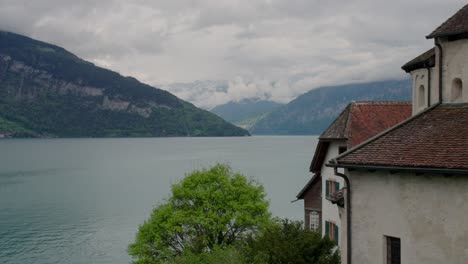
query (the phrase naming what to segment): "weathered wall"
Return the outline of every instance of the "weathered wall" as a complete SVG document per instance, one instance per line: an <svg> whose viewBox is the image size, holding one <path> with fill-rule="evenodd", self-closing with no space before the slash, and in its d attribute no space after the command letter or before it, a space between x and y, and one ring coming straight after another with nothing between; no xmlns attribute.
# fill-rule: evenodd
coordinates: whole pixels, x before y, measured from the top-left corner
<svg viewBox="0 0 468 264"><path fill-rule="evenodd" d="M322 194L321 187L322 189L321 181L319 178L310 188L305 194L304 199L304 219L305 227L309 228L310 226L310 217L309 215L311 211L316 211L320 213L321 216ZM321 233L321 227L320 225L319 230Z"/></svg>
<svg viewBox="0 0 468 264"><path fill-rule="evenodd" d="M304 199L304 208L308 209L319 210L321 209L322 200L321 189L322 188L321 184L321 180L317 180L306 193Z"/></svg>
<svg viewBox="0 0 468 264"><path fill-rule="evenodd" d="M326 191L326 180L332 180L336 181L340 183L340 188L343 188L345 184L343 179L335 176L333 168L326 167L325 165L330 160L338 156L340 146L346 146L346 140L338 140L331 142L328 148L324 164L323 164L321 169L322 181L322 193L323 191L322 200L322 228L327 221L334 223L339 227L339 235L338 239L340 250L344 247L345 237L342 231L340 213L339 207L327 200L325 195ZM322 235L325 235L325 228L322 229ZM345 264L345 260L341 263Z"/></svg>
<svg viewBox="0 0 468 264"><path fill-rule="evenodd" d="M409 264L438 264L442 263L459 264L465 264L468 258L468 177L456 175L452 176L400 173L392 174L385 172L350 171L346 173L351 177L352 195L352 233L353 249L352 255L353 263L366 264L373 264L384 263L384 235L401 238L401 251L402 263Z"/></svg>
<svg viewBox="0 0 468 264"><path fill-rule="evenodd" d="M463 84L463 97L461 102L468 102L468 40L464 39L455 41L447 41L442 39L441 44L443 48L443 93L442 98L444 103L452 102L451 98L452 96L452 90L453 80L457 78L461 79ZM436 65L438 61L438 53L436 53Z"/></svg>
<svg viewBox="0 0 468 264"><path fill-rule="evenodd" d="M428 70L424 68L415 70L411 72L411 76L413 81L412 108L413 115L427 108L428 104L429 96L431 101L430 105L437 103L439 99L438 84L438 72L437 67L432 67L434 68L430 68L430 81L429 78L429 74ZM419 93L419 89L421 86L424 87L424 97L420 98L421 94ZM429 94L429 86L430 88L430 97ZM421 105L421 101L423 104Z"/></svg>

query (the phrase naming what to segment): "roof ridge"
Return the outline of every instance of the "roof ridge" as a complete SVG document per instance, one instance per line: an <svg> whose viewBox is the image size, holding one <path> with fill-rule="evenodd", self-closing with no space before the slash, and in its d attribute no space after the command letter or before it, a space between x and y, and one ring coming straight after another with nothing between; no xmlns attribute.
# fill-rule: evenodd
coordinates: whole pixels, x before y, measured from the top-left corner
<svg viewBox="0 0 468 264"><path fill-rule="evenodd" d="M370 104L368 105L375 104L411 104L411 101L357 101L350 103L353 104L357 105L361 104Z"/></svg>
<svg viewBox="0 0 468 264"><path fill-rule="evenodd" d="M342 158L351 153L362 148L367 145L371 143L385 135L409 123L422 115L427 113L431 111L442 104L438 103L426 109L395 125L385 130L357 145L353 147L341 154L331 160L330 160L328 164L337 164L337 160Z"/></svg>

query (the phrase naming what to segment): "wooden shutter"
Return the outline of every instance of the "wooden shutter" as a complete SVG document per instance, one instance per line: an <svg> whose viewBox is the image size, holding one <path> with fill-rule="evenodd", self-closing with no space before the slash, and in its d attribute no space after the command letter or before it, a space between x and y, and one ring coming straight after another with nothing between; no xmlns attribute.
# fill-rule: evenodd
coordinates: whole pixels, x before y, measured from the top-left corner
<svg viewBox="0 0 468 264"><path fill-rule="evenodd" d="M338 191L340 189L340 185L339 182L335 182L335 191Z"/></svg>
<svg viewBox="0 0 468 264"><path fill-rule="evenodd" d="M329 238L329 230L330 232L329 227L329 222L327 221L325 221L325 236Z"/></svg>
<svg viewBox="0 0 468 264"><path fill-rule="evenodd" d="M326 187L325 185L326 189L325 187L326 191L326 196L327 198L330 194L330 190L329 185L330 187L330 181L328 180L326 180Z"/></svg>
<svg viewBox="0 0 468 264"><path fill-rule="evenodd" d="M336 243L337 244L338 244L338 240L339 236L338 233L339 235L339 230L338 226L334 224L333 226L334 230L333 232L334 236L334 240Z"/></svg>

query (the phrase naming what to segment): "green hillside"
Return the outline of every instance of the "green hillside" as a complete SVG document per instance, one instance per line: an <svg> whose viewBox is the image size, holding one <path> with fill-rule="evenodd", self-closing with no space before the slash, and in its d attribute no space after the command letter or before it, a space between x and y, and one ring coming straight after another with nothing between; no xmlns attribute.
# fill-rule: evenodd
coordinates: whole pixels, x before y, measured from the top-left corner
<svg viewBox="0 0 468 264"><path fill-rule="evenodd" d="M162 136L246 136L248 132L227 122L215 115L180 99L166 91L146 85L131 77L124 77L117 73L97 66L81 59L62 48L23 36L7 32L0 32L0 121L0 131L14 130L20 136L26 131L35 136L62 137L139 137Z"/></svg>
<svg viewBox="0 0 468 264"><path fill-rule="evenodd" d="M249 130L253 134L292 135L317 135L327 128L343 109L352 101L409 101L411 98L411 80L394 80L342 85L318 88L310 91L298 97L286 105L278 108L256 122Z"/></svg>
<svg viewBox="0 0 468 264"><path fill-rule="evenodd" d="M263 100L245 99L238 102L231 101L225 104L214 107L211 111L226 120L238 126L243 127L248 129L260 119L268 113L277 108L283 105L279 103L271 101Z"/></svg>

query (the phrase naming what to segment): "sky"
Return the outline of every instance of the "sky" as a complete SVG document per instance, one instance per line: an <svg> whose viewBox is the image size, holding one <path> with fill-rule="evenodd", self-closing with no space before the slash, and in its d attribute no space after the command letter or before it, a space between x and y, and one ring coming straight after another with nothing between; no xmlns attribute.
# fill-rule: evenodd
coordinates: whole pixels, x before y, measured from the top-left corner
<svg viewBox="0 0 468 264"><path fill-rule="evenodd" d="M232 100L236 101L248 98L266 99L286 103L301 94L320 86L390 79L401 79L408 76L400 69L403 64L433 46L433 41L424 37L467 3L462 0L237 0L35 0L0 0L0 29L21 34L63 47L82 58L126 76L132 76L143 82L165 89L201 107L209 108Z"/></svg>

